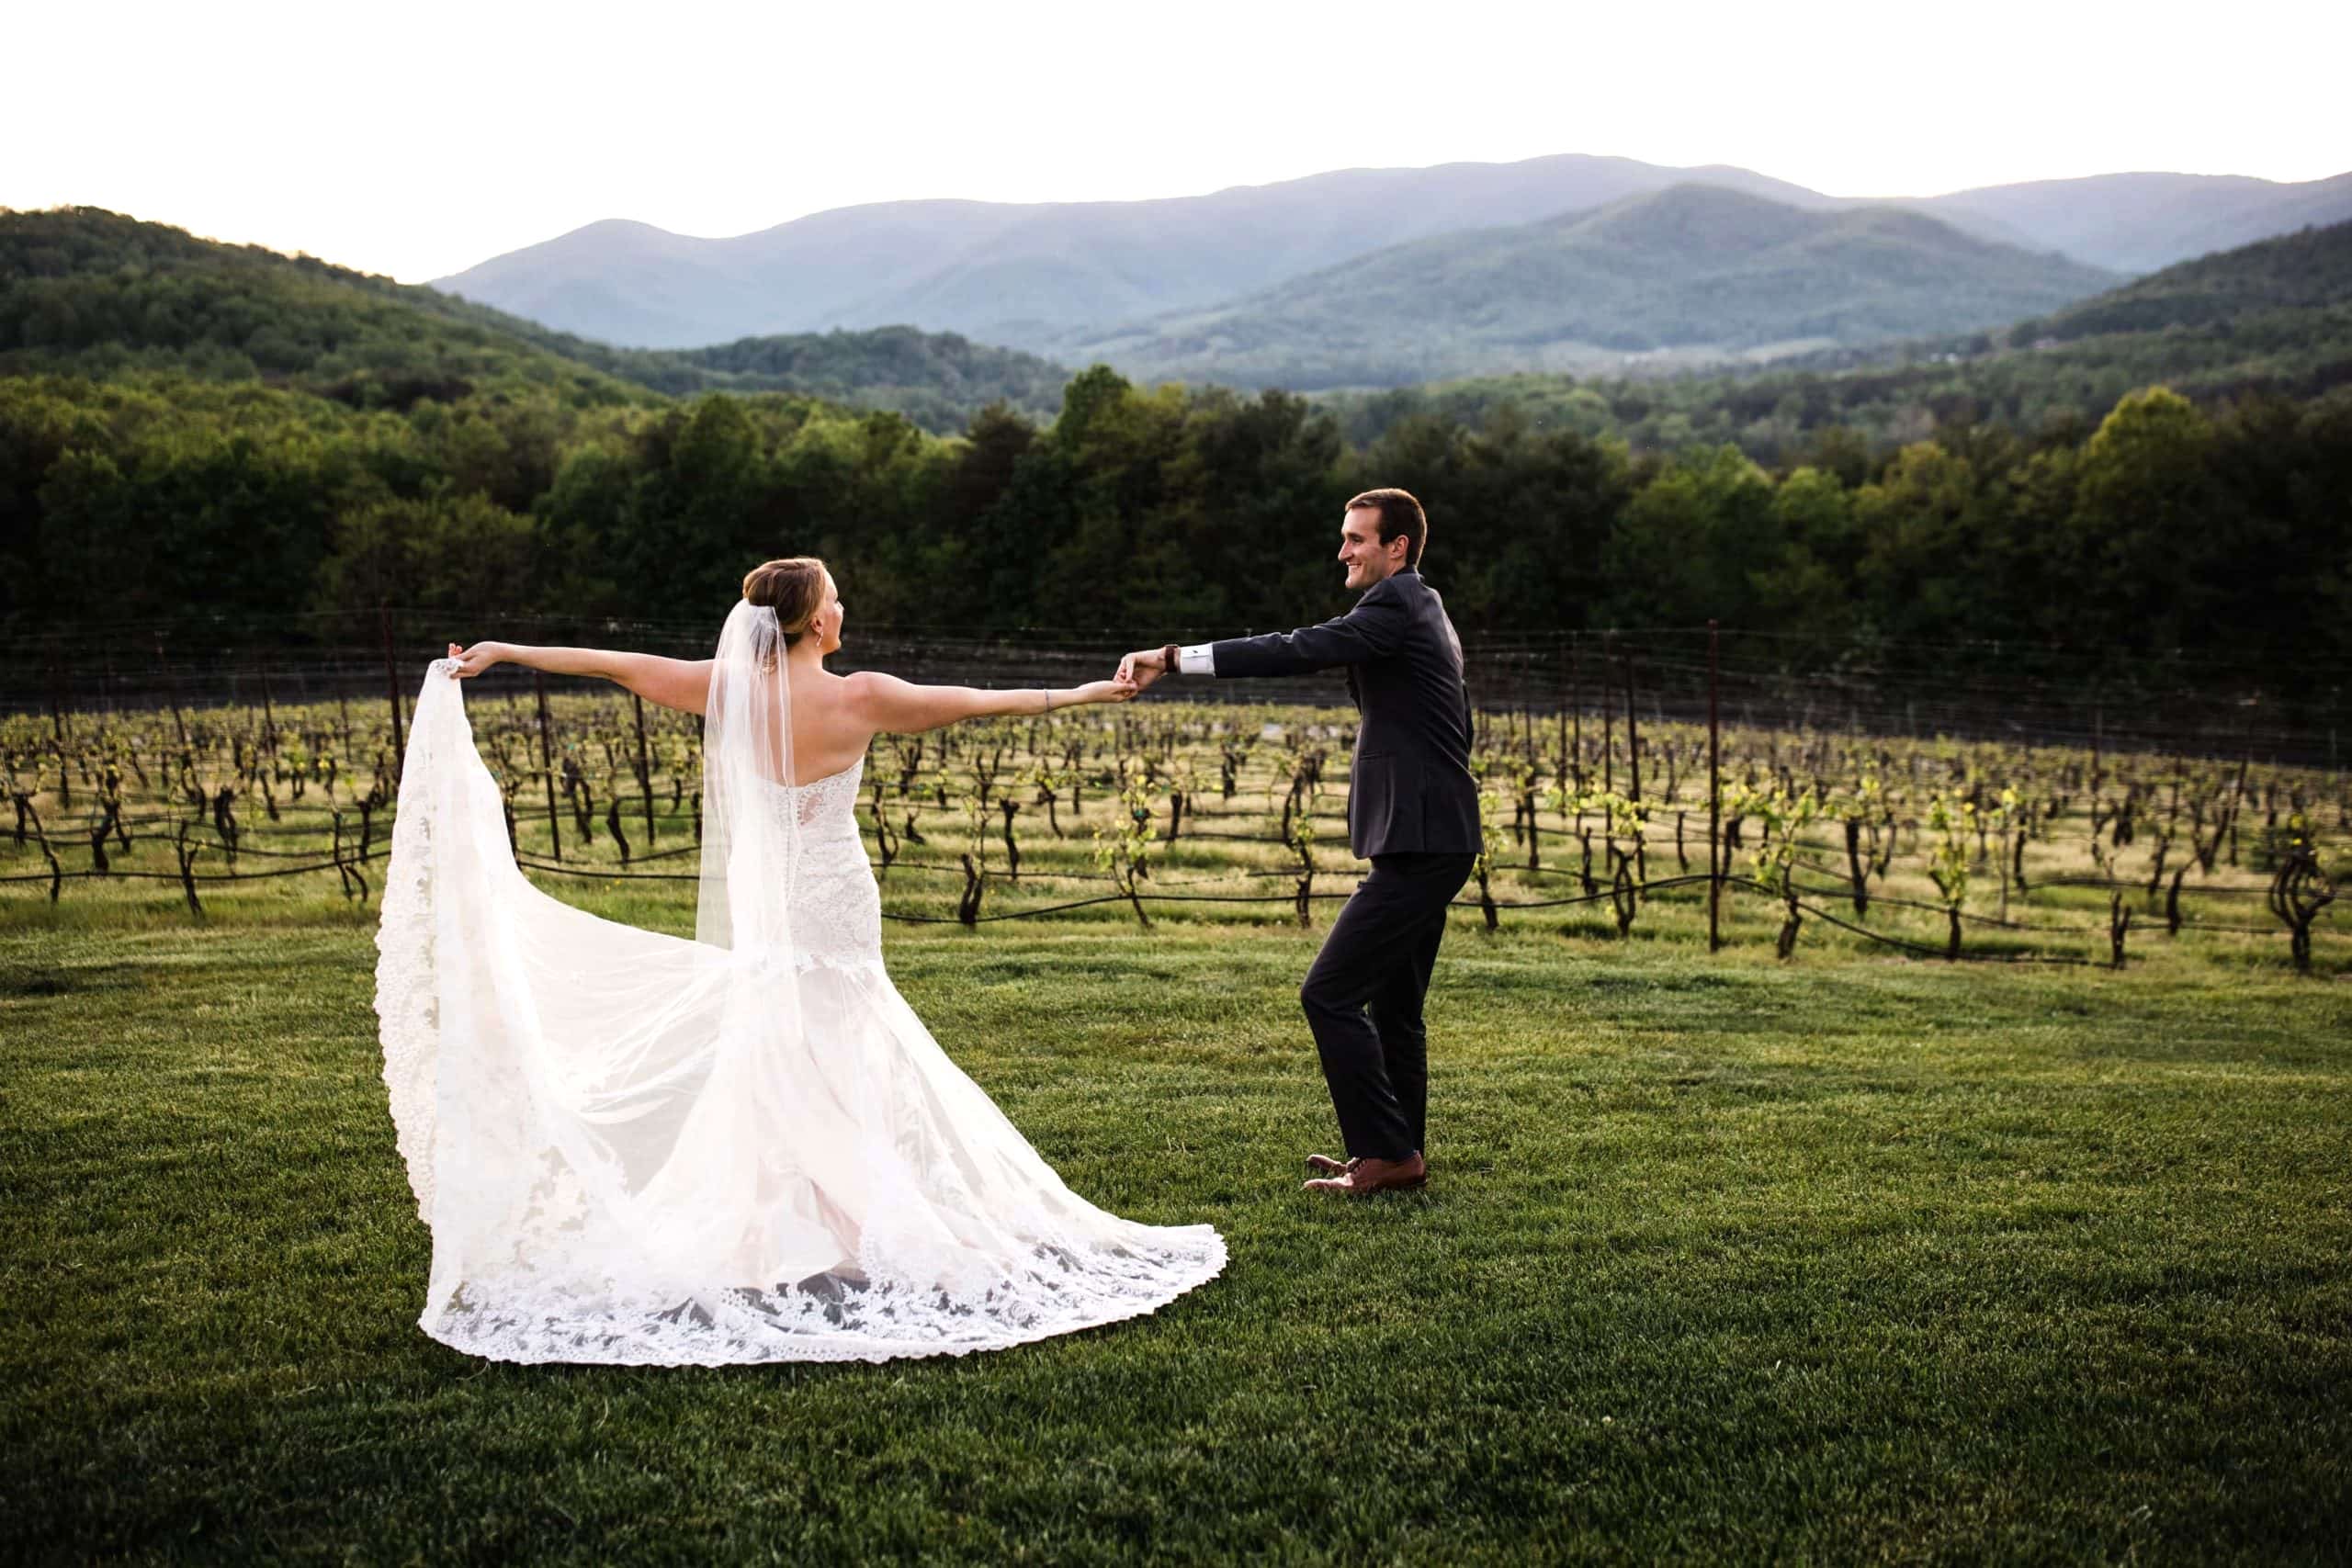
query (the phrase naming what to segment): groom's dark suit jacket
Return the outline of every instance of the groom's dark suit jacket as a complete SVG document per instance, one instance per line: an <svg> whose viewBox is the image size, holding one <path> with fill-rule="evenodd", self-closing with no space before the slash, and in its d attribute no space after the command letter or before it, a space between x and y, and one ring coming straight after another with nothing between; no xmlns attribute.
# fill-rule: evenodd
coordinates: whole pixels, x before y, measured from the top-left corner
<svg viewBox="0 0 2352 1568"><path fill-rule="evenodd" d="M1346 615L1292 632L1219 641L1211 646L1215 677L1282 676L1342 665L1362 718L1351 769L1348 815L1351 850L1363 859L1397 852L1476 853L1481 847L1477 792L1469 766L1471 723L1460 642L1438 595L1415 570L1406 569L1372 586Z"/></svg>

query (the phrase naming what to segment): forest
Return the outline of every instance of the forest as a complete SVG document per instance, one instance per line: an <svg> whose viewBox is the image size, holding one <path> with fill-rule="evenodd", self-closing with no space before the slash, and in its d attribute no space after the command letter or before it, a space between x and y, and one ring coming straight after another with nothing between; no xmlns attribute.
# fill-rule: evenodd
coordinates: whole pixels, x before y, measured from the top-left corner
<svg viewBox="0 0 2352 1568"><path fill-rule="evenodd" d="M1965 368L1817 373L1774 394L1770 378L1718 389L1724 402L1875 383L1904 412L1894 433L1840 416L1859 406L1830 395L1757 452L1729 412L1692 417L1674 440L1553 417L1538 398L1395 408L1375 427L1293 394L1135 384L1100 366L1071 378L1050 422L997 400L944 436L899 413L774 390L668 396L500 327L493 312L306 262L204 245L173 231L88 212L0 217L0 614L11 629L222 616L301 639L305 615L389 605L441 612L487 631L502 614L712 620L758 558L806 551L831 561L854 620L870 626L1126 630L1144 641L1288 626L1344 607L1331 555L1345 497L1372 485L1405 485L1430 506L1428 573L1466 633L1704 624L1776 631L1792 666L1972 658L1956 645L1997 641L2127 665L2155 654L2222 653L2273 685L2312 682L2352 649L2352 385L2167 385L2149 344L2309 306L2266 302L2178 327L1986 355L2015 376L2094 344L2148 342L2115 370L2117 393L2024 417L1899 379ZM1706 381L1642 388L1659 405L1705 409Z"/></svg>

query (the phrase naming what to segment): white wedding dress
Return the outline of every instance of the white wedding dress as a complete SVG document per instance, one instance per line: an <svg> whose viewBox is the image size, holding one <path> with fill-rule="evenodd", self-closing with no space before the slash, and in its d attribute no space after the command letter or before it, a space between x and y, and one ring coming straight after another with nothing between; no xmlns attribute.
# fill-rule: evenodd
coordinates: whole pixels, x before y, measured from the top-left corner
<svg viewBox="0 0 2352 1568"><path fill-rule="evenodd" d="M702 903L694 941L605 921L540 893L514 863L497 785L477 753L457 681L436 661L420 693L406 755L379 932L378 1009L391 1115L433 1254L420 1327L455 1348L499 1360L696 1364L897 1358L997 1348L1148 1313L1220 1272L1226 1247L1212 1226L1148 1227L1101 1211L1076 1196L933 1040L891 984L881 960L879 896L854 818L861 767L788 786L788 701L770 612L739 605L723 637L707 719Z"/></svg>

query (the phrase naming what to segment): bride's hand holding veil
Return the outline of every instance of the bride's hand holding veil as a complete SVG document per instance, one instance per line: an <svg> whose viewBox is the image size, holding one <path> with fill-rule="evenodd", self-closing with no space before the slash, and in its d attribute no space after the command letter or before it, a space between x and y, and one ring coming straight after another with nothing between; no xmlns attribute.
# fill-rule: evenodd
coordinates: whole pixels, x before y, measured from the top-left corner
<svg viewBox="0 0 2352 1568"><path fill-rule="evenodd" d="M507 646L494 641L478 642L470 648L464 648L453 641L448 646L447 657L454 666L449 672L452 678L461 678L478 675L508 657Z"/></svg>

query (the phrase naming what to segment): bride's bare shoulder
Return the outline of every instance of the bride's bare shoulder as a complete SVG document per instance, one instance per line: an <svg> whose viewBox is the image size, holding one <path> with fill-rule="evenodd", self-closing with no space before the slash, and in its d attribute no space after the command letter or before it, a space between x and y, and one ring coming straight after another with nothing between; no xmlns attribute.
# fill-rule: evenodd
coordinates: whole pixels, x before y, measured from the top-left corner
<svg viewBox="0 0 2352 1568"><path fill-rule="evenodd" d="M795 671L792 687L795 697L814 697L837 700L854 694L863 673L844 675L820 669Z"/></svg>
<svg viewBox="0 0 2352 1568"><path fill-rule="evenodd" d="M888 716L910 688L898 678L876 671L860 671L840 676L826 671L817 682L796 689L796 700L804 700L809 712L828 715L828 721L869 730L886 728Z"/></svg>
<svg viewBox="0 0 2352 1568"><path fill-rule="evenodd" d="M880 671L865 671L831 678L842 699L854 705L862 706L888 703L911 689L909 683L899 678Z"/></svg>
<svg viewBox="0 0 2352 1568"><path fill-rule="evenodd" d="M965 689L919 685L880 671L863 671L845 677L842 710L856 724L875 732L918 733L971 715Z"/></svg>

